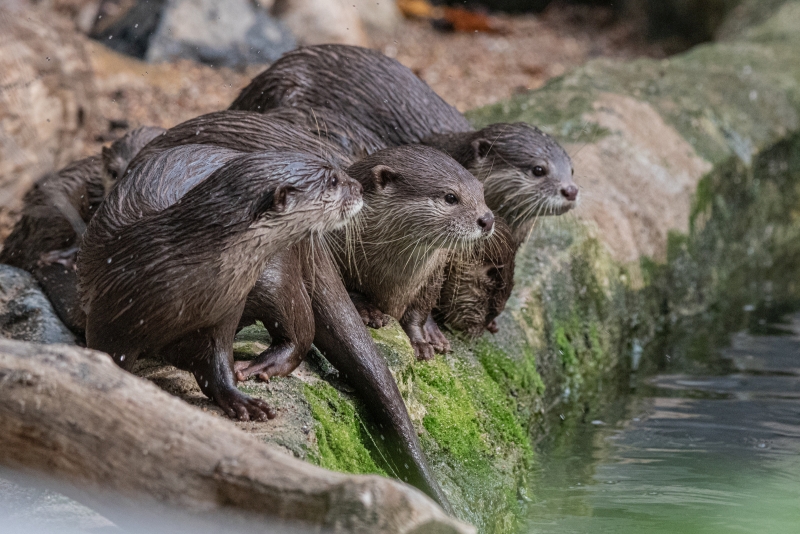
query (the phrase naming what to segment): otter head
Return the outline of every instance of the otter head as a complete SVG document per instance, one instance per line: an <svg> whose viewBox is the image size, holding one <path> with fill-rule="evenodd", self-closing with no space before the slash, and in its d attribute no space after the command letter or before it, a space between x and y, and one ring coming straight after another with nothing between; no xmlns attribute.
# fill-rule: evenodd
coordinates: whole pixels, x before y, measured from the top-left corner
<svg viewBox="0 0 800 534"><path fill-rule="evenodd" d="M397 244L402 241L429 249L440 248L459 248L491 236L494 230L494 217L484 201L482 184L462 166L446 154L433 148L417 145L408 145L379 151L351 166L347 172L360 181L364 187L365 207L363 217L374 234L371 239Z"/></svg>
<svg viewBox="0 0 800 534"><path fill-rule="evenodd" d="M449 152L484 184L486 203L516 231L539 215L560 215L574 208L578 198L578 189L573 179L574 170L569 155L554 139L536 128L524 123L499 123L487 127L461 139L457 146L449 147Z"/></svg>
<svg viewBox="0 0 800 534"><path fill-rule="evenodd" d="M347 224L362 208L362 185L327 160L305 154L286 152L267 152L246 157L248 163L253 166L254 173L262 172L266 175L252 183L261 190L251 196L252 228L271 228L279 224L285 234L291 234L296 230L302 233L325 233Z"/></svg>
<svg viewBox="0 0 800 534"><path fill-rule="evenodd" d="M103 179L103 184L106 195L125 171L128 165L144 146L152 140L166 131L162 128L144 126L129 132L108 147L102 147L102 157L105 171Z"/></svg>

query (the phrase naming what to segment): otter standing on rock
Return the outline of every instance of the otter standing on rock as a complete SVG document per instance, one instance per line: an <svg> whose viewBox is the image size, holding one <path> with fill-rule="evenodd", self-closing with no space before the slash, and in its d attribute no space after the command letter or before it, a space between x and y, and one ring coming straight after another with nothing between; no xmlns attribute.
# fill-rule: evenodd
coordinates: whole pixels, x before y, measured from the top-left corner
<svg viewBox="0 0 800 534"><path fill-rule="evenodd" d="M570 158L555 140L535 128L523 123L497 124L475 131L461 114L440 97L411 71L395 60L369 49L344 45L320 45L301 48L285 55L243 89L229 109L264 112L281 107L291 107L318 112L323 111L345 117L358 126L360 133L352 138L350 144L368 152L375 138L390 146L417 143L427 144L445 151L482 181L488 206L509 225L514 238L514 243L498 243L493 247L505 260L498 266L485 257L480 263L488 269L496 268L497 280L508 279L510 275L500 272L510 265L518 247L528 235L536 216L561 214L574 207L579 191L572 179L573 170ZM462 302L453 294L445 298L451 317L462 313L471 315L472 298ZM470 285L477 291L487 287L481 280L469 276L484 269L451 269L447 272L460 272L462 277L457 286ZM448 350L447 341L433 322L429 321L426 331L430 340L440 350ZM497 301L502 295L487 293L484 299ZM493 318L487 319L482 326L492 328ZM498 283L490 286L502 286L501 293L507 290L506 284Z"/></svg>
<svg viewBox="0 0 800 534"><path fill-rule="evenodd" d="M338 262L348 289L355 292L367 301L360 306L366 322L377 328L384 324L383 313L397 317L406 332L419 359L431 359L434 352L424 333L424 324L436 301L445 267L452 251L462 250L493 234L494 217L484 202L482 184L454 160L437 150L422 146L404 146L377 152L357 162L347 170L349 174L360 181L364 187L365 207L354 222L353 232L335 232Z"/></svg>
<svg viewBox="0 0 800 534"><path fill-rule="evenodd" d="M365 327L344 286L337 266L325 247L307 240L275 255L268 261L255 286L248 296L240 326L261 320L273 338L270 347L251 362L236 362L236 379L243 380L252 375L267 377L287 375L297 367L313 343L365 401L390 446L385 450L387 465L393 475L421 489L450 511L450 505L428 464L394 378ZM325 154L335 160L339 147L326 142L351 139L352 132L340 118L320 114L306 115L297 110L282 109L259 114L232 111L218 112L195 118L173 128L149 145L129 167L134 170L174 148L199 143L205 146L206 154L198 153L194 159L196 167L208 161L218 147L248 151L291 148ZM424 158L406 170L418 177L425 176L429 162L438 168L438 160L452 161L445 155L423 147L411 149L436 153L432 162ZM360 179L371 184L374 177L372 167L366 166ZM377 158L376 166L384 162Z"/></svg>
<svg viewBox="0 0 800 534"><path fill-rule="evenodd" d="M74 333L82 337L85 326L85 316L80 307L77 292L78 277L73 266L84 230L110 188L141 148L166 130L153 127L142 127L132 131L102 150L101 156L93 156L71 163L59 171L45 176L26 194L21 217L6 240L0 255L0 262L24 269L34 275L62 321Z"/></svg>
<svg viewBox="0 0 800 534"><path fill-rule="evenodd" d="M227 415L244 420L264 420L275 415L264 402L244 395L234 386L232 341L249 293L271 256L316 232L330 231L356 214L362 205L360 185L320 157L288 152L261 152L245 154L222 148L190 145L161 153L122 178L88 226L78 260L81 299L87 314L86 345L110 353L116 363L128 369L142 353L157 355L177 367L193 373L202 391L221 406Z"/></svg>

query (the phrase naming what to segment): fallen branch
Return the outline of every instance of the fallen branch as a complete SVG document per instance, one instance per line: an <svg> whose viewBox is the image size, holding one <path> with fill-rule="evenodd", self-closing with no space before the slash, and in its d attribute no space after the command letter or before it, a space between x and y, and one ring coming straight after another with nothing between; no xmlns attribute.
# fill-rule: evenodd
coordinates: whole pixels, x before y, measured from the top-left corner
<svg viewBox="0 0 800 534"><path fill-rule="evenodd" d="M58 489L98 510L122 526L143 509L165 507L202 518L222 513L228 519L268 519L345 532L470 533L475 529L448 517L434 502L412 487L383 477L342 475L316 467L275 450L236 428L230 421L203 412L166 393L149 382L120 370L105 354L63 345L45 346L0 339L0 464L26 474L46 474L63 483Z"/></svg>

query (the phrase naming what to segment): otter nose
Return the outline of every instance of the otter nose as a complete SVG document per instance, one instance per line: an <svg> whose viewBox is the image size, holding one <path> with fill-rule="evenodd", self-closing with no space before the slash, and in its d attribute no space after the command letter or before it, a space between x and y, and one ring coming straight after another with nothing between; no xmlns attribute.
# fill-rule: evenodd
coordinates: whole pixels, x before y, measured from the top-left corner
<svg viewBox="0 0 800 534"><path fill-rule="evenodd" d="M494 218L493 213L490 211L478 219L478 223L479 227L481 227L483 232L486 233L490 232L492 230L494 222Z"/></svg>
<svg viewBox="0 0 800 534"><path fill-rule="evenodd" d="M578 193L578 188L574 185L569 185L561 188L560 192L563 197L569 201L573 201L577 199Z"/></svg>

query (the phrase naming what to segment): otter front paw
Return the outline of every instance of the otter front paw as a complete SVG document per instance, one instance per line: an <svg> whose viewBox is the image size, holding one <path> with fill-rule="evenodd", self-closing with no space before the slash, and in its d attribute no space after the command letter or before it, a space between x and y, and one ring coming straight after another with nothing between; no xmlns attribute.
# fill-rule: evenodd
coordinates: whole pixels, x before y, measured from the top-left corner
<svg viewBox="0 0 800 534"><path fill-rule="evenodd" d="M250 397L234 389L215 396L215 400L217 403L229 417L243 421L266 421L275 417L276 413L267 403L261 400Z"/></svg>
<svg viewBox="0 0 800 534"><path fill-rule="evenodd" d="M435 355L434 347L426 341L413 341L412 339L411 344L415 352L416 359L419 361L428 361L433 359Z"/></svg>
<svg viewBox="0 0 800 534"><path fill-rule="evenodd" d="M444 335L434 320L429 316L423 328L427 342L431 345L436 352L442 354L447 353L451 351L451 346L449 340Z"/></svg>
<svg viewBox="0 0 800 534"><path fill-rule="evenodd" d="M257 357L250 361L238 361L234 362L234 376L237 382L243 382L254 375L260 380L268 383L271 377L288 376L302 363L303 357L302 353L294 349L293 345L278 345L271 347L264 351Z"/></svg>
<svg viewBox="0 0 800 534"><path fill-rule="evenodd" d="M358 302L354 302L360 316L365 325L377 329L389 325L389 316L385 315L382 311L373 305L363 301Z"/></svg>
<svg viewBox="0 0 800 534"><path fill-rule="evenodd" d="M41 254L38 262L41 266L45 266L55 264L60 264L69 269L75 269L77 256L80 247L75 246L68 249L56 250Z"/></svg>

